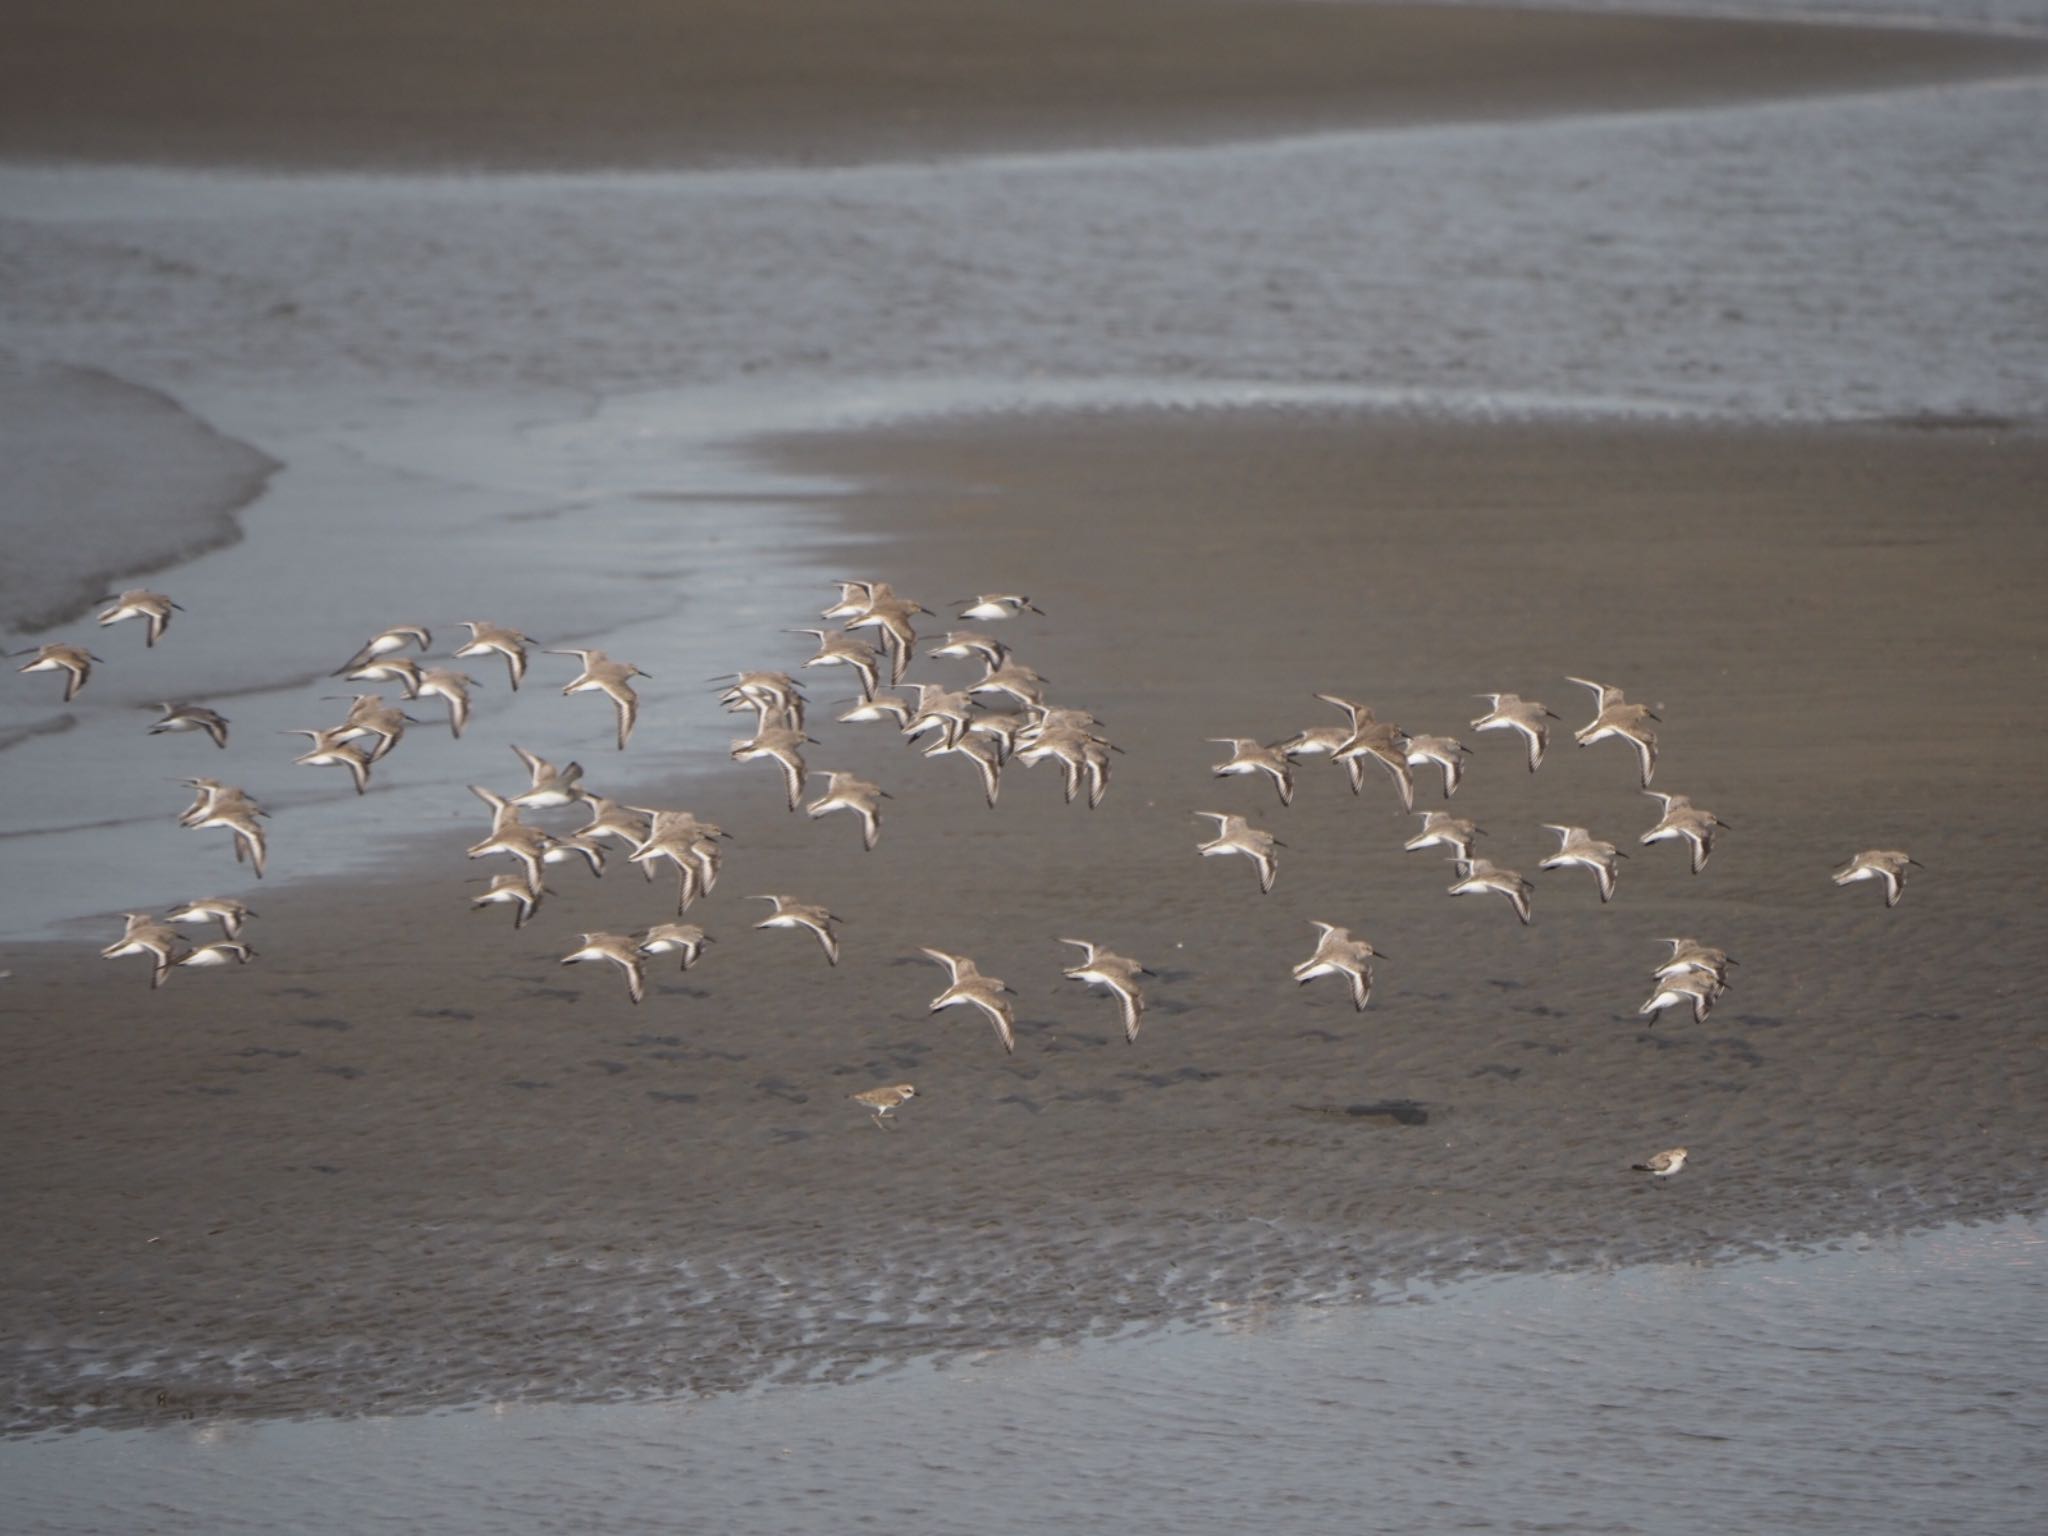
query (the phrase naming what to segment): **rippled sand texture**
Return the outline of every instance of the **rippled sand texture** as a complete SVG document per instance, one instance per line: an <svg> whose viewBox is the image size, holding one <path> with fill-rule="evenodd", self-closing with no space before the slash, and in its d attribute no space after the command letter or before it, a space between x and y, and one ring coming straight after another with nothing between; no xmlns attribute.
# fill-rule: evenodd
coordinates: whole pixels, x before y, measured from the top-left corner
<svg viewBox="0 0 2048 1536"><path fill-rule="evenodd" d="M784 814L770 779L730 769L686 793L740 834L727 883L696 911L722 943L687 979L667 972L638 1012L613 978L556 968L577 929L651 922L653 895L630 876L577 887L523 934L463 911L469 817L424 840L415 880L264 892L261 969L180 978L158 996L81 949L49 949L9 995L14 1029L38 1040L0 1090L16 1228L39 1234L6 1260L16 1423L139 1422L162 1409L287 1415L516 1396L708 1389L849 1369L872 1359L1197 1314L1216 1303L1361 1294L1389 1281L1463 1271L1695 1257L2036 1205L2045 1088L2029 999L2042 983L2038 909L2016 855L2043 831L2022 786L2041 734L2016 703L2042 622L2024 600L2041 553L2042 442L2026 434L1415 425L1333 413L1187 413L1060 417L777 444L785 464L854 477L860 564L934 599L1000 575L1054 611L1012 631L1024 654L1129 748L1101 812L1062 805L1050 770L1016 772L990 814L957 764L914 759L884 733L825 723L813 760L875 776L900 796L875 854ZM1545 819L1583 820L1634 854L1609 909L1583 877L1541 876L1534 927L1443 894L1447 866L1397 846L1409 823L1380 783L1355 800L1331 768L1308 772L1292 810L1248 782L1211 782L1205 734L1278 735L1320 717L1316 688L1359 694L1411 729L1463 730L1474 688L1513 688L1586 714L1560 675L1586 669L1666 704L1664 787L1691 793L1736 826L1697 880L1675 850L1631 845L1652 818L1625 750L1559 748L1538 776L1488 736L1455 807L1492 829L1495 853L1533 874ZM1742 958L1736 987L1705 1026L1634 1019L1661 933L1697 932ZM1019 989L1019 1053L1006 1061L980 1021L925 1016L940 973L901 958L922 942L969 952ZM1110 1004L1058 979L1058 936L1080 928L1163 972L1140 1046L1125 1047ZM1287 979L1315 916L1355 925L1389 953L1370 1011ZM1196 860L1193 808L1249 809L1290 843L1275 894L1261 901L1248 871ZM745 892L794 889L850 917L837 971L795 937L750 931ZM1826 876L1870 842L1920 849L1929 866L1896 912ZM871 1130L846 1093L906 1077L922 1090L893 1137ZM1683 1178L1651 1188L1625 1164L1674 1142L1695 1152ZM1952 749L1996 720L1999 754Z"/></svg>

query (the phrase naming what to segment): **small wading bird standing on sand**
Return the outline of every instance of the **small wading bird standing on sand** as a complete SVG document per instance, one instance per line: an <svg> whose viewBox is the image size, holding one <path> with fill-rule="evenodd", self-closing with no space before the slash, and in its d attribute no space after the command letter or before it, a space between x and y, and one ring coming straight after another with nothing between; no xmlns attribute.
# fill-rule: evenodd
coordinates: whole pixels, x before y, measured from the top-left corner
<svg viewBox="0 0 2048 1536"><path fill-rule="evenodd" d="M849 1095L850 1099L862 1105L868 1110L875 1126L887 1130L895 1129L885 1118L901 1105L916 1095L917 1091L913 1084L904 1083L870 1089Z"/></svg>
<svg viewBox="0 0 2048 1536"><path fill-rule="evenodd" d="M1688 1156L1688 1150L1681 1147L1655 1153L1642 1163L1631 1165L1632 1171L1648 1172L1658 1177L1668 1177L1674 1175L1682 1169Z"/></svg>

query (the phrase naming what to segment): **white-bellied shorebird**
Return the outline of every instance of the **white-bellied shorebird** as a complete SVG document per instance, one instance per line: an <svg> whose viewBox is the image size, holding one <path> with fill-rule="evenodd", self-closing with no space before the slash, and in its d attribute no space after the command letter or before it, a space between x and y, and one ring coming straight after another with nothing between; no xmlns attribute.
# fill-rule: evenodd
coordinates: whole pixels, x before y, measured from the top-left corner
<svg viewBox="0 0 2048 1536"><path fill-rule="evenodd" d="M908 730L912 714L911 706L903 699L879 691L872 698L850 701L834 707L843 709L835 718L839 723L892 723L900 729Z"/></svg>
<svg viewBox="0 0 2048 1536"><path fill-rule="evenodd" d="M820 617L826 619L844 619L862 612L871 599L875 584L864 580L841 580L834 583L840 590L840 598L820 612Z"/></svg>
<svg viewBox="0 0 2048 1536"><path fill-rule="evenodd" d="M1681 1147L1658 1152L1652 1155L1644 1162L1631 1165L1631 1171L1647 1172L1659 1177L1668 1177L1680 1171L1687 1160L1688 1152L1686 1148Z"/></svg>
<svg viewBox="0 0 2048 1536"><path fill-rule="evenodd" d="M1390 775L1400 795L1404 811L1412 812L1414 791L1412 771L1409 766L1408 739L1398 726L1387 722L1364 722L1335 755L1336 761L1361 773L1365 762L1376 762Z"/></svg>
<svg viewBox="0 0 2048 1536"><path fill-rule="evenodd" d="M847 633L809 628L793 628L785 632L814 636L818 642L818 652L800 665L805 668L824 666L844 666L853 668L859 680L863 698L873 697L879 684L879 661L874 647L866 641Z"/></svg>
<svg viewBox="0 0 2048 1536"><path fill-rule="evenodd" d="M944 637L942 643L926 652L927 657L949 659L982 659L986 668L999 668L1009 656L1009 648L1004 642L977 631L961 630L948 632Z"/></svg>
<svg viewBox="0 0 2048 1536"><path fill-rule="evenodd" d="M1834 883L1839 886L1864 879L1882 879L1885 886L1885 903L1888 909L1897 905L1901 898L1909 867L1925 867L1902 851L1871 849L1856 854L1847 866L1832 876Z"/></svg>
<svg viewBox="0 0 2048 1536"><path fill-rule="evenodd" d="M1447 811L1430 810L1418 813L1424 818L1422 831L1404 843L1404 851L1415 851L1439 845L1451 848L1459 858L1470 858L1474 837L1483 833L1472 820L1454 816Z"/></svg>
<svg viewBox="0 0 2048 1536"><path fill-rule="evenodd" d="M983 975L970 958L923 946L920 953L946 967L951 984L930 1002L928 1013L966 1004L978 1009L988 1017L1006 1054L1014 1052L1015 1024L1013 1010L1004 995L1013 991L999 979Z"/></svg>
<svg viewBox="0 0 2048 1536"><path fill-rule="evenodd" d="M649 928L641 937L639 949L643 955L655 956L674 953L681 955L680 970L687 971L697 962L705 945L715 941L699 925L681 923L662 923Z"/></svg>
<svg viewBox="0 0 2048 1536"><path fill-rule="evenodd" d="M952 755L961 756L973 763L979 775L986 805L992 809L996 805L1001 779L1001 754L987 738L963 733L950 741L943 737L925 748L922 755L929 757Z"/></svg>
<svg viewBox="0 0 2048 1536"><path fill-rule="evenodd" d="M605 694L615 705L618 749L623 750L630 740L639 712L638 697L630 682L631 677L651 677L633 663L616 661L597 649L562 648L550 650L546 653L578 657L581 667L580 674L562 689L563 695L595 691Z"/></svg>
<svg viewBox="0 0 2048 1536"><path fill-rule="evenodd" d="M186 825L192 829L221 828L232 833L237 863L246 857L258 879L264 878L267 865L267 835L258 819L265 813L238 789L231 792L216 792Z"/></svg>
<svg viewBox="0 0 2048 1536"><path fill-rule="evenodd" d="M297 728L282 733L307 735L313 744L307 751L294 758L294 764L310 766L342 766L350 771L358 796L366 792L372 758L352 741L341 740L338 729Z"/></svg>
<svg viewBox="0 0 2048 1536"><path fill-rule="evenodd" d="M1626 857L1611 843L1596 839L1584 828L1555 824L1543 824L1545 829L1558 833L1561 840L1559 848L1540 863L1539 869L1548 870L1577 866L1586 868L1596 876L1603 905L1612 899L1617 877L1616 860Z"/></svg>
<svg viewBox="0 0 2048 1536"><path fill-rule="evenodd" d="M606 859L606 850L600 841L581 832L563 834L549 833L542 857L542 865L565 864L580 861L587 867L593 878L602 878Z"/></svg>
<svg viewBox="0 0 2048 1536"><path fill-rule="evenodd" d="M1659 978L1697 971L1710 975L1714 980L1726 984L1726 967L1739 963L1723 949L1703 945L1688 937L1671 937L1657 940L1671 945L1671 955L1652 972Z"/></svg>
<svg viewBox="0 0 2048 1536"><path fill-rule="evenodd" d="M565 966L590 961L605 961L618 966L625 976L632 1001L637 1005L643 1001L645 990L644 962L634 936L607 932L581 933L579 946L561 959L560 964Z"/></svg>
<svg viewBox="0 0 2048 1536"><path fill-rule="evenodd" d="M489 905L509 905L515 908L514 926L516 930L524 927L540 906L547 889L528 886L525 876L509 873L501 873L490 877L486 891L471 898L471 907L476 910Z"/></svg>
<svg viewBox="0 0 2048 1536"><path fill-rule="evenodd" d="M1267 745L1250 738L1206 738L1210 743L1232 746L1232 755L1226 762L1212 766L1212 777L1238 776L1262 773L1271 778L1282 805L1292 805L1293 784L1290 760L1280 745Z"/></svg>
<svg viewBox="0 0 2048 1536"><path fill-rule="evenodd" d="M1291 760L1309 757L1328 756L1334 760L1336 754L1351 744L1356 734L1355 728L1347 726L1330 725L1306 727L1295 736L1277 744L1278 749ZM1363 780L1362 764L1357 757L1343 761L1354 795L1360 792Z"/></svg>
<svg viewBox="0 0 2048 1536"><path fill-rule="evenodd" d="M1318 943L1310 958L1293 968L1293 977L1300 985L1322 976L1341 975L1349 981L1355 1010L1362 1012L1367 1007L1373 980L1371 961L1379 953L1369 941L1353 939L1346 928L1312 920L1310 925L1319 931Z"/></svg>
<svg viewBox="0 0 2048 1536"><path fill-rule="evenodd" d="M1703 1022L1725 987L1715 975L1707 971L1691 970L1657 978L1649 998L1638 1008L1638 1014L1652 1016L1652 1028L1663 1009L1690 1006L1694 1023Z"/></svg>
<svg viewBox="0 0 2048 1536"><path fill-rule="evenodd" d="M753 926L757 928L808 929L817 937L830 963L836 967L840 947L833 924L843 921L820 905L801 903L786 895L759 895L748 899L771 901L775 907L774 912Z"/></svg>
<svg viewBox="0 0 2048 1536"><path fill-rule="evenodd" d="M1444 796L1447 800L1454 795L1461 781L1464 768L1464 757L1470 750L1454 738L1438 735L1410 735L1405 742L1405 760L1410 767L1417 768L1433 763L1440 769Z"/></svg>
<svg viewBox="0 0 2048 1536"><path fill-rule="evenodd" d="M400 709L375 694L353 696L343 724L332 733L333 740L343 742L364 738L376 738L368 752L368 760L374 764L397 745L409 723L417 723Z"/></svg>
<svg viewBox="0 0 2048 1536"><path fill-rule="evenodd" d="M1730 826L1712 813L1693 806L1687 797L1644 789L1644 795L1661 801L1662 814L1658 822L1639 839L1645 846L1660 841L1682 839L1691 846L1691 872L1696 875L1702 871L1711 853L1716 830Z"/></svg>
<svg viewBox="0 0 2048 1536"><path fill-rule="evenodd" d="M246 921L256 914L240 901L230 898L210 897L189 900L165 913L164 921L170 923L200 923L212 921L219 923L224 938L238 939Z"/></svg>
<svg viewBox="0 0 2048 1536"><path fill-rule="evenodd" d="M883 638L882 652L891 659L891 684L901 682L917 637L910 618L917 614L929 614L930 610L911 600L887 592L871 591L869 599L860 612L846 618L844 628L848 631L871 627L879 630Z"/></svg>
<svg viewBox="0 0 2048 1536"><path fill-rule="evenodd" d="M98 615L98 624L103 627L134 618L146 619L146 646L153 647L168 626L173 611L183 611L179 605L165 595L146 589L127 589L114 596L102 597L99 601L112 605Z"/></svg>
<svg viewBox="0 0 2048 1536"><path fill-rule="evenodd" d="M62 671L67 673L63 700L69 703L88 681L93 663L101 661L85 647L61 642L53 642L11 653L15 656L34 656L33 660L16 670L20 673Z"/></svg>
<svg viewBox="0 0 2048 1536"><path fill-rule="evenodd" d="M346 679L374 682L397 682L401 685L405 699L417 698L423 673L419 664L410 657L394 655L378 658L345 674Z"/></svg>
<svg viewBox="0 0 2048 1536"><path fill-rule="evenodd" d="M1043 610L1037 607L1030 597L1020 594L978 594L971 600L960 600L948 605L960 607L959 618L964 620L993 621L1016 618L1023 610L1043 615Z"/></svg>
<svg viewBox="0 0 2048 1536"><path fill-rule="evenodd" d="M814 819L838 811L852 812L861 818L864 850L873 851L879 836L881 819L880 798L892 798L875 784L850 773L826 770L823 774L827 781L826 792L807 807L807 814Z"/></svg>
<svg viewBox="0 0 2048 1536"><path fill-rule="evenodd" d="M534 642L516 629L484 621L460 621L471 632L471 639L451 654L458 659L498 654L506 660L512 691L518 691L527 669L527 650Z"/></svg>
<svg viewBox="0 0 2048 1536"><path fill-rule="evenodd" d="M808 772L801 748L806 743L816 743L794 727L762 726L753 738L733 741L729 755L736 763L767 759L779 765L784 777L787 810L795 811L801 800L803 784Z"/></svg>
<svg viewBox="0 0 2048 1536"><path fill-rule="evenodd" d="M1134 1044L1139 1032L1146 1004L1138 977L1154 974L1136 960L1116 954L1087 940L1063 938L1058 942L1083 949L1084 955L1079 963L1062 971L1065 977L1108 989L1117 999L1127 1043Z"/></svg>
<svg viewBox="0 0 2048 1536"><path fill-rule="evenodd" d="M257 952L245 943L229 940L219 940L197 946L174 963L181 967L204 968L246 964L257 957Z"/></svg>
<svg viewBox="0 0 2048 1536"><path fill-rule="evenodd" d="M578 785L584 771L578 762L571 761L560 767L515 743L510 748L529 772L530 788L508 798L512 803L526 809L538 810L574 804L584 798L584 792Z"/></svg>
<svg viewBox="0 0 2048 1536"><path fill-rule="evenodd" d="M1654 773L1657 759L1657 735L1645 722L1658 720L1659 716L1648 706L1628 702L1621 689L1580 677L1567 677L1568 681L1593 691L1599 702L1594 720L1574 732L1574 740L1582 748L1610 738L1626 739L1638 753L1641 786L1647 788Z"/></svg>
<svg viewBox="0 0 2048 1536"><path fill-rule="evenodd" d="M964 733L972 717L974 702L965 691L946 689L932 684L913 683L905 685L916 694L916 700L909 708L909 717L902 725L902 735L914 740L935 728L941 730L943 738L950 746Z"/></svg>
<svg viewBox="0 0 2048 1536"><path fill-rule="evenodd" d="M125 929L122 938L104 947L101 952L103 958L114 959L140 954L150 954L153 964L150 986L154 990L162 985L169 969L185 952L183 939L173 928L155 918L152 913L124 913Z"/></svg>
<svg viewBox="0 0 2048 1536"><path fill-rule="evenodd" d="M1501 895L1510 902L1522 924L1527 925L1531 922L1530 893L1534 886L1514 871L1500 868L1483 858L1458 857L1452 861L1458 866L1459 877L1447 891L1454 896L1491 892Z"/></svg>
<svg viewBox="0 0 2048 1536"><path fill-rule="evenodd" d="M735 713L750 709L757 713L757 726L782 726L802 731L805 727L806 699L799 685L785 671L762 670L725 674L712 680L730 684L720 693L720 703L726 711Z"/></svg>
<svg viewBox="0 0 2048 1536"><path fill-rule="evenodd" d="M640 866L651 880L655 863L666 859L676 868L678 880L677 911L679 915L688 910L703 890L703 872L699 857L700 838L693 828L672 827L652 828L629 856L629 861Z"/></svg>
<svg viewBox="0 0 2048 1536"><path fill-rule="evenodd" d="M1001 665L987 667L983 677L965 689L970 696L995 693L1005 694L1028 708L1044 704L1044 685L1048 680L1033 669L1008 657Z"/></svg>
<svg viewBox="0 0 2048 1536"><path fill-rule="evenodd" d="M415 646L423 654L431 647L431 634L425 627L413 625L397 625L386 629L373 636L345 663L330 675L342 676L361 667L374 660Z"/></svg>
<svg viewBox="0 0 2048 1536"><path fill-rule="evenodd" d="M649 817L637 809L607 798L586 792L583 804L590 815L589 821L578 830L581 835L594 839L616 839L636 846L645 841L649 833Z"/></svg>
<svg viewBox="0 0 2048 1536"><path fill-rule="evenodd" d="M1262 895L1271 892L1277 873L1277 861L1272 849L1284 846L1271 833L1251 827L1244 817L1225 813L1199 812L1193 814L1217 821L1217 837L1198 844L1197 852L1203 857L1238 855L1251 859L1257 868Z"/></svg>
<svg viewBox="0 0 2048 1536"><path fill-rule="evenodd" d="M469 848L466 855L473 860L501 853L515 859L524 871L529 890L540 891L543 885L542 863L550 840L543 830L516 820L516 810L511 818L498 820L489 836Z"/></svg>
<svg viewBox="0 0 2048 1536"><path fill-rule="evenodd" d="M451 733L456 739L461 737L472 712L472 704L468 689L483 686L475 678L452 669L436 667L421 669L416 684L416 697L439 697L448 704Z"/></svg>
<svg viewBox="0 0 2048 1536"><path fill-rule="evenodd" d="M226 749L230 721L208 707L188 703L162 702L157 705L163 717L149 727L148 734L186 733L200 731L210 736L217 748Z"/></svg>
<svg viewBox="0 0 2048 1536"><path fill-rule="evenodd" d="M1523 736L1527 745L1529 771L1533 773L1540 765L1549 740L1547 720L1559 718L1540 703L1524 700L1512 693L1482 693L1474 696L1489 699L1490 710L1470 723L1478 730L1511 729Z"/></svg>
<svg viewBox="0 0 2048 1536"><path fill-rule="evenodd" d="M848 1095L851 1100L861 1104L868 1110L875 1125L886 1130L894 1128L885 1118L901 1105L916 1095L917 1090L913 1084L903 1083L878 1087Z"/></svg>

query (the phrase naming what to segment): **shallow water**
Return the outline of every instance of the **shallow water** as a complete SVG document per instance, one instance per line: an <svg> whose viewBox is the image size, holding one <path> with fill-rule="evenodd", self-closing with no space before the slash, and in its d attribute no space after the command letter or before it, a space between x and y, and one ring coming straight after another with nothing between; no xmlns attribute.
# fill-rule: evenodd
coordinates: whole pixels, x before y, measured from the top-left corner
<svg viewBox="0 0 2048 1536"><path fill-rule="evenodd" d="M872 1380L671 1402L574 1407L511 1403L459 1414L257 1425L221 1422L0 1444L14 1530L60 1533L145 1523L163 1530L342 1532L387 1522L454 1532L705 1530L764 1532L1331 1529L1712 1533L1736 1531L2026 1533L2038 1528L2048 1420L2048 1230L2017 1219L1720 1266L1674 1264L1419 1289L1367 1305L1218 1307L1206 1326L914 1364Z"/></svg>

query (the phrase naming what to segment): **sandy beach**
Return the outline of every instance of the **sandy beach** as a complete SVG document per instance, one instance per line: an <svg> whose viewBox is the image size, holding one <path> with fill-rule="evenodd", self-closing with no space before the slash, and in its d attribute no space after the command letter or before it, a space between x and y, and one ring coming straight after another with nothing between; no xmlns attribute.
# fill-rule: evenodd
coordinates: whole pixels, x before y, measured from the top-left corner
<svg viewBox="0 0 2048 1536"><path fill-rule="evenodd" d="M3 514L16 547L75 531L64 568L8 563L1 621L26 645L126 574L194 598L162 647L86 629L112 658L73 710L15 678L0 723L9 804L0 1004L5 1427L13 1434L731 1391L1483 1275L1691 1265L2043 1210L2042 921L2031 882L2047 445L2026 314L2039 257L2023 143L2038 42L1955 32L1396 6L1050 4L882 8L669 6L501 7L481 39L439 2L260 26L268 7L33 7L0 69L0 136L23 207L0 226L18 297L0 409L42 458ZM1007 638L1124 749L1102 808L1063 805L1054 770L1013 768L989 811L964 763L919 758L883 727L834 724L820 680L812 766L856 770L893 791L881 845L784 811L776 774L727 762L712 673L794 663L834 576L882 577L928 604L997 586L1040 600ZM672 918L672 885L564 870L533 926L469 910L482 816L465 783L510 786L513 740L582 764L604 793L699 811L735 832L724 883L690 912L718 941L689 975L656 965L638 1010L613 974L557 965L580 933ZM655 673L630 752L555 658L514 698L495 669L470 737L419 729L362 802L283 748L369 628L492 613L553 644L604 645ZM1489 855L1539 880L1531 927L1494 899L1454 902L1387 785L1309 764L1291 808L1260 783L1213 780L1211 736L1279 737L1333 719L1318 690L1476 749L1454 809L1489 828ZM257 964L147 987L143 963L99 959L112 912L236 880L225 846L172 828L178 775L232 768L277 808L278 875L255 891ZM549 181L387 172L943 161L983 151L1205 145L1293 132L1512 117L1499 138L1340 139L1251 162L1224 148L1063 173L1042 164ZM1571 747L1590 704L1568 673L1618 681L1664 717L1658 778L1733 824L1704 875L1635 837L1655 819L1625 746ZM1740 957L1735 986L1705 1024L1634 1015L1669 933L1695 933ZM1102 940L1158 971L1144 1034L1127 1047L1109 1001L1059 977L1063 935ZM1352 925L1387 952L1369 1010L1288 978L1318 919ZM968 952L1019 992L1013 1058L976 1016L926 1013L943 979L918 946ZM1195 857L1199 810L1244 811L1288 843L1270 897L1243 866ZM1505 737L1471 734L1481 688L1541 698L1564 720L1540 774ZM1631 855L1611 907L1582 870L1536 876L1549 820L1587 824ZM236 749L145 738L133 708L169 690L230 705ZM843 964L754 922L759 891L789 891L845 915ZM1867 845L1908 847L1925 862L1899 909L1828 874ZM885 1135L846 1096L904 1078L920 1093ZM1628 1164L1677 1143L1695 1153L1684 1177L1652 1186ZM1611 111L1643 117L1553 142L1544 126Z"/></svg>

